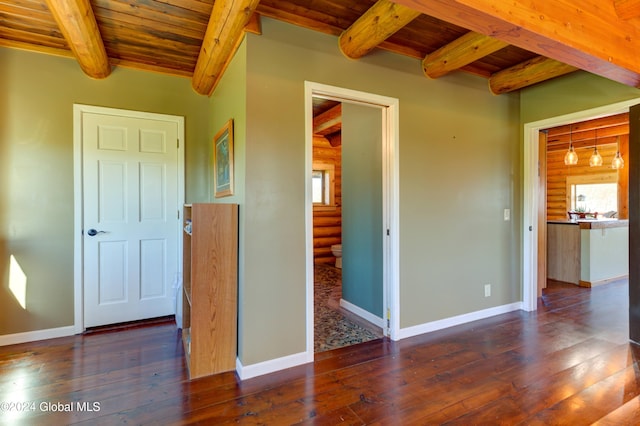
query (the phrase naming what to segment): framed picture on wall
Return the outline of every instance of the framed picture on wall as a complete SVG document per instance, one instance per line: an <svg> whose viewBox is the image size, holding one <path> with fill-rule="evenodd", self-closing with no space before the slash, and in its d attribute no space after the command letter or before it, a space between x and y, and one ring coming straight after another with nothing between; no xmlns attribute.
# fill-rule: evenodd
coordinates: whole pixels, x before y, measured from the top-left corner
<svg viewBox="0 0 640 426"><path fill-rule="evenodd" d="M234 168L233 149L233 119L230 119L215 135L213 141L213 162L214 184L214 195L216 198L233 195L233 172Z"/></svg>

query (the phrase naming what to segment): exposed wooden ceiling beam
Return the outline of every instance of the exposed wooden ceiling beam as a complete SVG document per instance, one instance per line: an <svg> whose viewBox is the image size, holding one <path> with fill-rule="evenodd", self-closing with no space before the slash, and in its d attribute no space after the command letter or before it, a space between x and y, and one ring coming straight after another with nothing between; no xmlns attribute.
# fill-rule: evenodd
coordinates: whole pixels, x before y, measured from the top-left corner
<svg viewBox="0 0 640 426"><path fill-rule="evenodd" d="M47 0L47 4L63 35L81 68L89 77L100 79L107 77L111 72L109 61L99 29L89 0Z"/></svg>
<svg viewBox="0 0 640 426"><path fill-rule="evenodd" d="M341 103L313 118L313 133L319 135L326 136L341 130L342 118L342 111L341 109L342 105Z"/></svg>
<svg viewBox="0 0 640 426"><path fill-rule="evenodd" d="M554 127L547 130L547 151L567 150L570 138L575 148L593 147L596 140L598 145L616 144L619 136L622 139L628 137L629 129L629 112L622 113Z"/></svg>
<svg viewBox="0 0 640 426"><path fill-rule="evenodd" d="M548 140L551 140L562 136L566 136L568 141L569 134L577 135L582 132L598 130L601 133L603 129L612 128L616 129L615 132L621 132L628 133L629 125L629 113L627 112L596 118L575 123L567 124L554 127L547 130ZM615 135L619 133L611 133Z"/></svg>
<svg viewBox="0 0 640 426"><path fill-rule="evenodd" d="M483 34L489 35L519 47L630 86L640 86L640 55L628 54L640 50L640 28L618 17L612 2L599 0L557 0L552 2L540 0L516 0L498 3L494 0L392 0L397 3L438 18Z"/></svg>
<svg viewBox="0 0 640 426"><path fill-rule="evenodd" d="M510 92L553 78L578 70L577 68L549 58L540 56L495 73L489 79L489 86L492 93L497 94L501 94Z"/></svg>
<svg viewBox="0 0 640 426"><path fill-rule="evenodd" d="M244 28L249 21L260 0L244 0L228 1L216 0L214 4L195 68L192 80L192 86L196 92L205 95L210 95L217 84L238 47L244 34Z"/></svg>
<svg viewBox="0 0 640 426"><path fill-rule="evenodd" d="M350 58L355 59L361 58L404 26L420 15L420 12L395 3L389 0L379 0L348 28L339 36L339 45L341 50L344 55Z"/></svg>
<svg viewBox="0 0 640 426"><path fill-rule="evenodd" d="M615 142L616 136L627 135L629 132L629 124L612 127L599 129L597 131L594 129L588 131L571 133L571 135L565 134L548 138L548 146L558 146L556 145L566 146L570 140L575 143L576 142L586 141L598 139L599 144L601 140L605 141L607 140Z"/></svg>
<svg viewBox="0 0 640 426"><path fill-rule="evenodd" d="M463 67L479 59L505 47L508 46L508 43L485 35L473 32L469 32L463 36L440 48L425 57L422 64L425 75L431 78L438 78L450 72Z"/></svg>
<svg viewBox="0 0 640 426"><path fill-rule="evenodd" d="M622 19L629 19L633 18L640 17L640 0L614 0L614 5L617 15Z"/></svg>

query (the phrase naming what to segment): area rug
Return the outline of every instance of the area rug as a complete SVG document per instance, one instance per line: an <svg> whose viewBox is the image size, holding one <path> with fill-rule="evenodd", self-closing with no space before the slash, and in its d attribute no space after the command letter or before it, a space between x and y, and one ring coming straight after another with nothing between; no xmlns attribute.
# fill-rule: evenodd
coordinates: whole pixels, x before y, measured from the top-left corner
<svg viewBox="0 0 640 426"><path fill-rule="evenodd" d="M314 343L314 352L321 352L381 338L383 332L372 325L370 330L364 326L364 321L349 317L354 315L339 306L341 295L341 270L329 265L315 265L314 274L314 326L315 330Z"/></svg>

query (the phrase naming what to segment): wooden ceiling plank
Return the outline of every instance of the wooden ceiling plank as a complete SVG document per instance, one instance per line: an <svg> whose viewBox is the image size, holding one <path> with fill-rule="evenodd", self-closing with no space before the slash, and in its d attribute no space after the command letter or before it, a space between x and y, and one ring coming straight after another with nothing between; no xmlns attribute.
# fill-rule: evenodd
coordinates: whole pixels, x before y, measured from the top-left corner
<svg viewBox="0 0 640 426"><path fill-rule="evenodd" d="M593 149L596 144L596 139L594 138L577 141L573 141L572 144L575 149L589 148ZM600 138L600 136L597 140L597 146L600 147L611 146L615 146L617 142L617 137L606 137ZM568 141L562 144L552 144L547 146L547 152L562 151L566 151L569 145Z"/></svg>
<svg viewBox="0 0 640 426"><path fill-rule="evenodd" d="M146 64L154 64L171 69L182 70L179 75L183 75L182 71L186 72L191 76L195 65L195 56L197 52L187 56L174 51L163 51L161 55L154 55L151 49L123 43L113 43L107 46L107 51L110 58L110 63L112 63L112 59L116 59L120 61L126 60L130 63L139 62Z"/></svg>
<svg viewBox="0 0 640 426"><path fill-rule="evenodd" d="M150 27L171 29L177 27L200 33L198 38L202 38L206 30L210 13L204 14L178 8L168 6L164 9L151 8L143 7L138 3L133 0L122 0L118 1L102 0L92 0L96 17L100 17L101 22L107 20L133 22L137 24L140 20L146 21L145 26ZM127 14L130 18L122 17ZM137 22L132 18L138 18Z"/></svg>
<svg viewBox="0 0 640 426"><path fill-rule="evenodd" d="M625 20L633 18L640 17L640 0L614 0L614 4L615 10L617 14L620 18Z"/></svg>
<svg viewBox="0 0 640 426"><path fill-rule="evenodd" d="M0 10L1 14L0 16L6 19L11 18L11 20L18 19L25 21L36 21L41 25L56 26L57 30L57 26L49 10L25 9L25 8L15 4L0 3Z"/></svg>
<svg viewBox="0 0 640 426"><path fill-rule="evenodd" d="M106 78L111 72L111 68L101 36L89 0L46 0L51 11L73 53L85 74L93 78L99 79Z"/></svg>
<svg viewBox="0 0 640 426"><path fill-rule="evenodd" d="M128 25L132 28L144 31L155 30L192 38L198 40L198 46L206 30L206 22L202 23L196 23L179 20L180 19L173 20L169 23L161 22L138 15L123 12L113 9L105 9L99 6L94 6L93 10L100 27L105 24L113 24Z"/></svg>
<svg viewBox="0 0 640 426"><path fill-rule="evenodd" d="M628 112L621 113L579 122L577 123L568 124L547 129L547 134L549 139L566 135L583 132L596 129L613 128L622 128L624 125L627 133L629 121Z"/></svg>
<svg viewBox="0 0 640 426"><path fill-rule="evenodd" d="M313 118L313 133L325 136L335 132L341 129L342 117L342 105L341 103Z"/></svg>
<svg viewBox="0 0 640 426"><path fill-rule="evenodd" d="M605 127L595 129L591 129L579 132L573 132L571 135L567 134L548 136L547 140L549 145L560 144L567 144L571 138L572 141L591 140L597 138L599 139L609 137L613 137L629 134L629 124L621 124L617 126Z"/></svg>
<svg viewBox="0 0 640 426"><path fill-rule="evenodd" d="M452 71L456 70L474 62L479 59L506 47L509 43L481 34L472 31L433 52L425 57L422 63L424 74L431 78L438 78Z"/></svg>
<svg viewBox="0 0 640 426"><path fill-rule="evenodd" d="M422 52L409 46L397 43L391 42L387 40L380 43L377 47L380 49L410 57L416 59L423 59L424 55Z"/></svg>
<svg viewBox="0 0 640 426"><path fill-rule="evenodd" d="M29 44L34 44L34 50L39 51L39 46L64 49L68 50L69 55L72 55L64 38L60 34L60 37L53 36L50 34L44 34L38 33L18 27L15 28L7 26L0 26L0 38L18 42L24 43L24 47Z"/></svg>
<svg viewBox="0 0 640 426"><path fill-rule="evenodd" d="M189 0L156 0L156 3L160 3L165 4L187 10L193 11L204 14L209 15L213 6L213 2L204 2Z"/></svg>
<svg viewBox="0 0 640 426"><path fill-rule="evenodd" d="M244 34L244 29L260 0L238 0L233 2L221 1L215 1L192 79L192 86L196 92L205 95L210 95L218 82L236 50Z"/></svg>
<svg viewBox="0 0 640 426"><path fill-rule="evenodd" d="M70 58L74 58L73 53L69 50L65 48L61 47L53 47L48 45L36 44L32 42L26 42L8 39L4 37L3 31L0 32L3 36L0 39L0 46L4 47L11 48L28 51L43 53L51 55Z"/></svg>
<svg viewBox="0 0 640 426"><path fill-rule="evenodd" d="M148 19L162 23L172 23L175 25L184 25L190 22L206 26L213 7L209 6L206 12L201 12L188 8L179 7L173 5L152 0L91 0L93 5L107 9L111 9L138 16L142 16Z"/></svg>
<svg viewBox="0 0 640 426"><path fill-rule="evenodd" d="M489 35L519 47L630 86L640 86L640 56L628 54L640 50L640 28L618 17L611 2L599 0L584 0L578 3L574 0L556 0L552 2L540 0L518 0L499 2L492 0L392 0L398 3L424 13L483 34Z"/></svg>
<svg viewBox="0 0 640 426"><path fill-rule="evenodd" d="M257 12L264 16L294 25L331 35L339 36L344 29L338 26L323 22L316 19L306 17L298 13L282 8L271 6L261 2L257 8Z"/></svg>
<svg viewBox="0 0 640 426"><path fill-rule="evenodd" d="M176 69L172 67L165 66L158 64L146 63L138 61L131 61L123 59L111 58L110 61L111 65L127 68L140 70L149 71L161 74L168 75L190 78L192 76L192 72L187 70Z"/></svg>
<svg viewBox="0 0 640 426"><path fill-rule="evenodd" d="M530 60L498 72L493 74L489 79L489 86L492 93L497 95L510 92L553 78L570 73L577 70L577 68L552 59L540 56Z"/></svg>
<svg viewBox="0 0 640 426"><path fill-rule="evenodd" d="M404 6L396 4L389 0L379 0L348 28L339 36L339 45L342 52L346 57L353 59L361 58L400 29L419 16L419 12Z"/></svg>
<svg viewBox="0 0 640 426"><path fill-rule="evenodd" d="M118 44L124 42L136 46L144 46L156 56L158 52L169 51L182 52L182 56L188 55L197 57L200 50L200 45L197 40L189 37L181 37L175 34L169 34L157 33L153 31L140 32L134 28L118 23L103 23L101 26L105 40L114 40L107 44Z"/></svg>
<svg viewBox="0 0 640 426"><path fill-rule="evenodd" d="M58 38L66 43L62 34L59 29L58 25L52 20L49 22L45 22L35 19L26 19L21 16L15 17L11 17L11 19L4 19L2 12L0 10L0 28L10 28L23 31L26 35L30 33L43 35L55 38Z"/></svg>

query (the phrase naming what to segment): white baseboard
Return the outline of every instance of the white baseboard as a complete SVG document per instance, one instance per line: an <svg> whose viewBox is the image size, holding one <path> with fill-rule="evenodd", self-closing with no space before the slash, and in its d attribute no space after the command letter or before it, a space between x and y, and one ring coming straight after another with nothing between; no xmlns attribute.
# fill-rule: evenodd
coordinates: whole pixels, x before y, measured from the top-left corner
<svg viewBox="0 0 640 426"><path fill-rule="evenodd" d="M340 301L340 306L352 313L368 321L373 324L378 326L384 329L385 326L383 318L378 317L371 313L345 300L341 298Z"/></svg>
<svg viewBox="0 0 640 426"><path fill-rule="evenodd" d="M74 325L56 328L32 331L5 335L0 335L0 346L4 346L9 345L29 342L54 338L69 336L76 334Z"/></svg>
<svg viewBox="0 0 640 426"><path fill-rule="evenodd" d="M402 339L422 334L439 330L458 325L510 312L523 309L523 302L517 302L510 304L504 305L486 309L439 320L400 329L398 339Z"/></svg>
<svg viewBox="0 0 640 426"><path fill-rule="evenodd" d="M523 309L523 301L486 309L448 318L401 329L399 330L398 340L443 329L454 326L502 314ZM299 353L246 366L243 366L239 359L236 360L236 370L241 380L244 380L304 364L313 362L313 353L302 352ZM340 304L346 309L358 315L375 324L380 324L384 329L384 320L348 302L341 300Z"/></svg>
<svg viewBox="0 0 640 426"><path fill-rule="evenodd" d="M282 370L304 364L313 362L313 353L303 352L294 354L246 366L243 366L240 360L236 358L236 371L241 380L244 380L263 375Z"/></svg>

